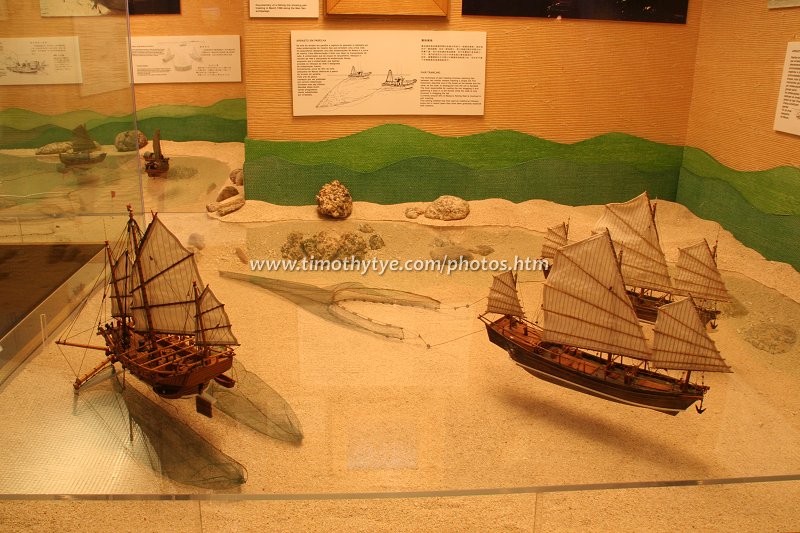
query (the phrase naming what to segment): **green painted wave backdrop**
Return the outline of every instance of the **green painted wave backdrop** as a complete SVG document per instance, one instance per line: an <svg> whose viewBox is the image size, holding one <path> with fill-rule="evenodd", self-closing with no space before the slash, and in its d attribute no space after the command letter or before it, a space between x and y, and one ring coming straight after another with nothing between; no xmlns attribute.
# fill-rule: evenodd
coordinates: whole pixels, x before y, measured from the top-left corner
<svg viewBox="0 0 800 533"><path fill-rule="evenodd" d="M156 128L161 130L162 140L182 141L242 142L246 135L246 108L244 99L228 99L209 106L162 105L136 111L138 129L151 138ZM113 144L116 136L119 132L133 129L133 115L108 116L92 111L75 111L54 116L45 115L28 110L11 108L0 111L0 148L37 148L52 142L71 140L71 129L85 123L91 137L102 144Z"/></svg>
<svg viewBox="0 0 800 533"><path fill-rule="evenodd" d="M620 133L611 133L573 144L559 144L515 131L494 131L462 137L440 137L405 125L383 125L343 138L314 142L262 141L246 139L246 197L282 205L306 205L312 203L321 185L336 178L347 186L355 199L383 204L430 201L443 194L453 194L468 200L502 198L517 202L538 198L574 206L625 201L647 190L652 197L681 202L700 217L718 221L744 243L773 260L788 262L800 270L800 248L796 242L800 234L800 168L782 167L756 172L739 172L723 165L696 148L667 145Z"/></svg>

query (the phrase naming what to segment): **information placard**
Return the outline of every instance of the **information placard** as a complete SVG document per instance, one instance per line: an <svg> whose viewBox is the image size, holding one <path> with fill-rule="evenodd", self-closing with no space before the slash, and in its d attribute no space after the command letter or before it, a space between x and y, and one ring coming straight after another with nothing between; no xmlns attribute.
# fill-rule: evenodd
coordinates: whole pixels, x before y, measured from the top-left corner
<svg viewBox="0 0 800 533"><path fill-rule="evenodd" d="M206 36L152 36L131 38L131 53L135 83L187 83L210 82L241 82L241 63L240 40L238 35L208 35Z"/></svg>
<svg viewBox="0 0 800 533"><path fill-rule="evenodd" d="M0 72L0 85L81 84L82 80L80 57L79 38L74 35L64 37L45 37L0 39L0 55L3 59L4 67Z"/></svg>
<svg viewBox="0 0 800 533"><path fill-rule="evenodd" d="M789 42L787 49L783 73L776 112L774 126L775 130L793 134L800 135L800 42Z"/></svg>
<svg viewBox="0 0 800 533"><path fill-rule="evenodd" d="M408 31L293 31L291 40L293 92L293 111L295 116L314 115L482 115L484 111L486 32Z"/></svg>
<svg viewBox="0 0 800 533"><path fill-rule="evenodd" d="M250 0L250 18L318 18L320 9L319 0Z"/></svg>

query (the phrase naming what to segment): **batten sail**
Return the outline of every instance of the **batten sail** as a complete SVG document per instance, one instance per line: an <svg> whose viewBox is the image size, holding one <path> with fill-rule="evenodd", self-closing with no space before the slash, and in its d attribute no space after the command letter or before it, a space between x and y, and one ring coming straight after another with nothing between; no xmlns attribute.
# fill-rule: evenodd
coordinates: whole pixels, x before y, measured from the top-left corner
<svg viewBox="0 0 800 533"><path fill-rule="evenodd" d="M133 268L134 280L132 293L133 301L132 309L137 331L193 335L196 331L196 310L194 285L203 286L193 255L180 242L156 216L147 229L142 239Z"/></svg>
<svg viewBox="0 0 800 533"><path fill-rule="evenodd" d="M516 278L512 271L507 271L494 276L494 280L489 293L487 308L487 312L507 315L519 317L525 317L518 295L516 285Z"/></svg>
<svg viewBox="0 0 800 533"><path fill-rule="evenodd" d="M677 265L677 274L675 278L675 285L678 293L692 296L694 298L718 301L731 301L716 264L715 258L705 239L691 246L679 249L679 259Z"/></svg>
<svg viewBox="0 0 800 533"><path fill-rule="evenodd" d="M587 239L560 249L556 254L554 267L544 287L543 298L544 323L543 340L566 345L644 359L650 359L651 355L636 315L626 291L608 232L603 232Z"/></svg>
<svg viewBox="0 0 800 533"><path fill-rule="evenodd" d="M562 222L561 224L547 228L547 232L544 239L541 254L542 258L553 259L558 249L568 244L568 224Z"/></svg>
<svg viewBox="0 0 800 533"><path fill-rule="evenodd" d="M219 301L211 290L207 285L200 295L198 301L199 312L196 322L198 328L195 339L195 345L238 345L238 342L231 329L231 324L228 316L224 309L224 305Z"/></svg>
<svg viewBox="0 0 800 533"><path fill-rule="evenodd" d="M661 307L654 329L654 344L652 364L655 368L686 370L726 372L731 372L730 368L721 356L715 345L706 332L691 297Z"/></svg>
<svg viewBox="0 0 800 533"><path fill-rule="evenodd" d="M131 291L133 279L133 267L131 258L129 253L126 249L112 266L112 275L111 292L112 316L117 317L125 317L131 315L132 301Z"/></svg>
<svg viewBox="0 0 800 533"><path fill-rule="evenodd" d="M631 286L657 290L667 293L673 292L664 254L660 244L653 211L646 192L628 202L607 204L604 214L595 226L594 232L609 231L617 249L622 252L622 274L627 284Z"/></svg>

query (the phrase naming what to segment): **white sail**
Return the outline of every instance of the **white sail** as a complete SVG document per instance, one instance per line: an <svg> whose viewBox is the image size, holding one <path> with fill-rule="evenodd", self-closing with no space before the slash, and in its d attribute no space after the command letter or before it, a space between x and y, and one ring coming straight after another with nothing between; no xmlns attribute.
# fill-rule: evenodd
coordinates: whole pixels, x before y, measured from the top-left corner
<svg viewBox="0 0 800 533"><path fill-rule="evenodd" d="M638 320L626 291L608 232L604 232L560 249L556 254L554 266L544 287L543 298L544 324L543 340L566 345L644 359L649 359L651 355Z"/></svg>
<svg viewBox="0 0 800 533"><path fill-rule="evenodd" d="M520 317L525 317L518 295L516 287L516 279L514 275L511 271L507 271L494 276L493 283L488 297L487 312L495 313Z"/></svg>
<svg viewBox="0 0 800 533"><path fill-rule="evenodd" d="M198 329L195 338L195 345L237 345L238 341L231 331L231 324L223 305L216 297L207 285L199 297L199 311L198 318L196 322Z"/></svg>
<svg viewBox="0 0 800 533"><path fill-rule="evenodd" d="M609 231L617 250L622 252L622 274L627 285L671 293L673 289L668 272L665 257L660 245L659 238L655 222L654 212L651 207L649 198L646 192L628 202L607 204L604 214L595 226L594 232Z"/></svg>
<svg viewBox="0 0 800 533"><path fill-rule="evenodd" d="M551 259L555 257L555 254L558 249L568 244L568 226L565 222L561 224L547 228L547 232L545 236L541 254L542 258L546 258Z"/></svg>
<svg viewBox="0 0 800 533"><path fill-rule="evenodd" d="M655 368L706 371L727 372L731 371L707 333L691 297L665 305L660 308L654 330L654 344L652 364Z"/></svg>
<svg viewBox="0 0 800 533"><path fill-rule="evenodd" d="M675 278L676 292L697 298L718 301L730 301L730 298L717 268L715 259L706 241L704 240L691 246L679 249L679 259L677 265L677 274Z"/></svg>
<svg viewBox="0 0 800 533"><path fill-rule="evenodd" d="M194 283L199 287L203 285L193 256L156 216L145 232L134 263L133 306L133 315L137 331L151 331L155 332L193 335L196 330L195 318L196 314L195 294Z"/></svg>
<svg viewBox="0 0 800 533"><path fill-rule="evenodd" d="M112 316L116 317L131 316L132 298L131 293L133 278L133 265L128 251L126 249L111 267L112 272L111 293Z"/></svg>

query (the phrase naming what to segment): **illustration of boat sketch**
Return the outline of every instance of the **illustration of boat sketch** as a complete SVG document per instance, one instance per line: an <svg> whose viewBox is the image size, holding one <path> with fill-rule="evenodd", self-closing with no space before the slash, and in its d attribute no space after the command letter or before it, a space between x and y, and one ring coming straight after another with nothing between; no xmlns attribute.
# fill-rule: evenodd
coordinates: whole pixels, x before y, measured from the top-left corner
<svg viewBox="0 0 800 533"><path fill-rule="evenodd" d="M416 79L407 80L403 75L393 76L391 68L387 74L386 80L382 84L383 88L392 90L395 89L411 89L417 81Z"/></svg>
<svg viewBox="0 0 800 533"><path fill-rule="evenodd" d="M351 66L350 72L325 95L316 106L317 108L336 107L357 104L377 93L383 91L410 90L416 83L417 79L408 79L401 75L394 76L390 68L385 80L378 85L370 79L372 71L357 70L355 66Z"/></svg>
<svg viewBox="0 0 800 533"><path fill-rule="evenodd" d="M350 74L347 76L350 78L359 78L363 79L368 78L371 74L371 72L365 72L360 70L356 70L355 66L352 66Z"/></svg>
<svg viewBox="0 0 800 533"><path fill-rule="evenodd" d="M10 60L7 64L6 68L12 72L22 74L35 74L45 69L47 65L45 61L31 60L22 61L16 60Z"/></svg>
<svg viewBox="0 0 800 533"><path fill-rule="evenodd" d="M166 48L166 49L162 58L162 62L166 63L170 61L174 58L174 53L171 48Z"/></svg>

